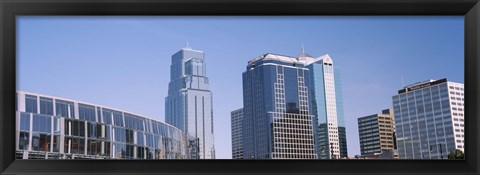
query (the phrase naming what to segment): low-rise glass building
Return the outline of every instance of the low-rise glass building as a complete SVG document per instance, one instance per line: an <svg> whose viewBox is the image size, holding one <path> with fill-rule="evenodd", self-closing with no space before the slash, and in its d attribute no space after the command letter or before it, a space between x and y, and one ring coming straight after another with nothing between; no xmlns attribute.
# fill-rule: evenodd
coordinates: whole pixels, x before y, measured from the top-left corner
<svg viewBox="0 0 480 175"><path fill-rule="evenodd" d="M16 95L16 159L23 159L183 159L187 158L186 134L174 126L132 113L111 108L83 102L38 94L18 91Z"/></svg>

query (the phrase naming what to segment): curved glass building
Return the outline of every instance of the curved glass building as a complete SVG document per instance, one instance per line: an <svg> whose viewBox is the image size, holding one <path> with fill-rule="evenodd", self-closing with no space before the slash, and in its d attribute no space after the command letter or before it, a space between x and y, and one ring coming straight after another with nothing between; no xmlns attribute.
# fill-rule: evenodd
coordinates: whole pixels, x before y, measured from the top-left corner
<svg viewBox="0 0 480 175"><path fill-rule="evenodd" d="M31 93L18 91L16 95L16 159L23 159L183 159L187 158L187 143L185 133L174 126L132 113L107 107L67 99Z"/></svg>

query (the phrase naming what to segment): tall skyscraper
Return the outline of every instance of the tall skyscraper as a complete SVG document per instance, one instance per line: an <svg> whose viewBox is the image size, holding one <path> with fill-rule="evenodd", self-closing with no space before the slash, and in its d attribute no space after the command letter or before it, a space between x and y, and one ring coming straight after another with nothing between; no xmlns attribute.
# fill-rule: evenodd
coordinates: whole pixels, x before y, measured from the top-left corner
<svg viewBox="0 0 480 175"><path fill-rule="evenodd" d="M232 159L243 159L243 140L242 131L243 125L243 108L241 108L231 112L231 122L232 152Z"/></svg>
<svg viewBox="0 0 480 175"><path fill-rule="evenodd" d="M314 121L315 127L316 150L320 159L334 159L348 157L347 152L346 131L344 122L343 101L339 70L334 66L333 61L328 54L315 58L303 52L299 57L299 59L307 64L307 68L311 71L311 88L310 88L312 97L310 99L312 107L312 113L315 119Z"/></svg>
<svg viewBox="0 0 480 175"><path fill-rule="evenodd" d="M165 106L165 114L166 122L178 128L187 133L187 138L189 142L189 155L190 159L215 159L215 154L213 128L212 94L209 88L209 82L206 76L206 69L204 55L204 51L194 50L188 46L175 53L172 57L170 80Z"/></svg>
<svg viewBox="0 0 480 175"><path fill-rule="evenodd" d="M396 129L397 143L400 159L446 159L449 152L457 149L464 150L464 85L459 83L450 82L444 79L438 80L430 80L417 83L407 86L397 92L399 94L392 96Z"/></svg>
<svg viewBox="0 0 480 175"><path fill-rule="evenodd" d="M309 99L310 71L305 66L305 62L301 61L297 58L268 53L250 61L249 62L246 70L243 74L244 116L243 130L244 142L244 159L317 159L317 154L315 150L313 123Z"/></svg>
<svg viewBox="0 0 480 175"><path fill-rule="evenodd" d="M244 158L270 158L274 159L297 158L307 159L312 158L321 158L326 159L347 157L345 126L343 120L343 109L340 79L332 60L328 54L315 58L305 53L302 48L302 53L297 57L286 56L268 53L250 61L247 67L247 71L243 73L244 99Z"/></svg>
<svg viewBox="0 0 480 175"><path fill-rule="evenodd" d="M358 118L358 124L360 143L361 156L372 156L384 153L389 151L396 152L396 148L395 127L393 109L386 109L381 111L383 113L371 115Z"/></svg>

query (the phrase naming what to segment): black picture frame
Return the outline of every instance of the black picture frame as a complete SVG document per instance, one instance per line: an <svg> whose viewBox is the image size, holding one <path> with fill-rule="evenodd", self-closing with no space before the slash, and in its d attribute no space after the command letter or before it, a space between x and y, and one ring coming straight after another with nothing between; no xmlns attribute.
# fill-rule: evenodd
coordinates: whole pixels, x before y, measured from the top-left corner
<svg viewBox="0 0 480 175"><path fill-rule="evenodd" d="M270 174L457 174L468 175L479 174L480 165L479 156L480 151L479 136L479 85L480 31L480 5L478 0L205 0L201 1L191 0L106 0L0 0L0 6L1 24L0 35L1 40L0 55L0 174L110 174ZM466 160L444 160L287 160L105 160L15 160L15 102L16 80L16 29L15 18L19 15L235 15L261 16L270 15L463 15L465 19L465 143Z"/></svg>

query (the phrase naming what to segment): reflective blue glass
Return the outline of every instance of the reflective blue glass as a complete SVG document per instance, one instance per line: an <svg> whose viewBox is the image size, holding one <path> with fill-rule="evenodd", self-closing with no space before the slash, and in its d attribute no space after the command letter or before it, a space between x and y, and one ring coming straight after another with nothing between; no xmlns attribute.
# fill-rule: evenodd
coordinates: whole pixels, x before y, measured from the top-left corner
<svg viewBox="0 0 480 175"><path fill-rule="evenodd" d="M20 113L20 130L27 131L31 130L30 129L30 113L22 113L24 112Z"/></svg>
<svg viewBox="0 0 480 175"><path fill-rule="evenodd" d="M85 120L89 121L96 122L96 116L95 107L90 105L80 104L78 105L79 111L79 116L80 120Z"/></svg>
<svg viewBox="0 0 480 175"><path fill-rule="evenodd" d="M190 48L185 48L172 55L170 78L168 93L165 102L165 118L166 122L174 126L187 133L190 140L198 140L198 144L193 144L189 146L194 148L199 151L189 158L195 159L200 158L204 159L214 158L215 154L213 140L212 94L209 89L209 82L206 73L203 51L194 50ZM153 133L160 133L163 131L156 124L152 123ZM133 126L142 127L143 122L134 122ZM131 127L129 123L125 123L126 127ZM126 118L125 122L131 120Z"/></svg>
<svg viewBox="0 0 480 175"><path fill-rule="evenodd" d="M40 97L40 114L53 115L53 99L50 98Z"/></svg>
<svg viewBox="0 0 480 175"><path fill-rule="evenodd" d="M33 131L39 132L50 133L51 133L51 116L40 115L38 114L34 114L32 119L33 127Z"/></svg>
<svg viewBox="0 0 480 175"><path fill-rule="evenodd" d="M74 118L75 111L74 107L74 103L72 102L61 100L56 99L55 101L56 115L59 116L70 118Z"/></svg>
<svg viewBox="0 0 480 175"><path fill-rule="evenodd" d="M31 113L37 113L37 96L29 95L25 95L25 103L26 107L25 111Z"/></svg>

